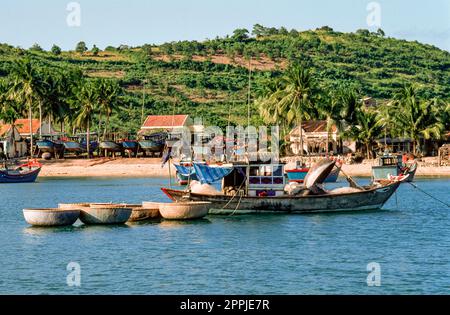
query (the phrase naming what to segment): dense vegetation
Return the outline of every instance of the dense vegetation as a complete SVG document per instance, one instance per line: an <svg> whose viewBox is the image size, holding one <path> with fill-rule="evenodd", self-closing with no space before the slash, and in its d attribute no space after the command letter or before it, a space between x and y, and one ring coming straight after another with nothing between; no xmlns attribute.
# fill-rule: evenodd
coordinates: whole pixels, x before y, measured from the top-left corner
<svg viewBox="0 0 450 315"><path fill-rule="evenodd" d="M261 100L286 76L285 71L290 65L300 64L314 80L314 87L322 97L311 103L315 110L303 118L323 118L336 121L336 115L329 114L333 109L332 100L343 96L330 95L331 91L347 89L347 98L354 94L357 99L367 96L377 99L379 104L393 104L390 99L398 99L398 93L413 84L415 97L423 102L435 102L434 111L442 108L436 104L448 104L450 100L450 53L429 45L384 37L382 30L372 33L366 30L359 30L354 33L338 33L328 27L302 32L282 28L278 29L255 25L251 33L245 29L236 29L231 36L203 41L184 41L138 47L107 47L103 52L96 46L88 48L84 42L78 43L73 51L63 51L55 44L49 53L36 44L27 51L4 44L0 45L0 102L3 98L2 118L8 120L16 116L23 116L30 107L34 115L42 115L64 125L66 130L86 129L89 120L90 129L104 133L109 125L108 131L135 133L146 114L174 114L184 113L203 118L207 123L222 126L233 124L246 124L249 77L249 66L251 70L251 123L257 125L264 122L264 115L260 115ZM112 100L100 92L106 85L115 92ZM440 119L442 129L449 128L448 115ZM291 128L293 120L285 118L291 122L285 125ZM93 109L86 109L91 101Z"/></svg>

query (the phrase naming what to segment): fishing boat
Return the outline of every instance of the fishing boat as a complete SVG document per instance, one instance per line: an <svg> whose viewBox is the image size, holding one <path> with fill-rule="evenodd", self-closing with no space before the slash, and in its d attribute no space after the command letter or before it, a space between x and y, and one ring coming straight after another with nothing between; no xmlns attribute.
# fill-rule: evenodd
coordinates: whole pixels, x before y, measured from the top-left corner
<svg viewBox="0 0 450 315"><path fill-rule="evenodd" d="M56 157L63 157L65 148L63 142L61 141L55 140L55 141L48 139L44 139L37 141L36 144L38 151L38 155L41 155L45 153L49 153Z"/></svg>
<svg viewBox="0 0 450 315"><path fill-rule="evenodd" d="M125 152L129 154L130 157L134 156L138 156L137 155L139 148L139 144L137 141L133 140L125 140L121 142L121 144Z"/></svg>
<svg viewBox="0 0 450 315"><path fill-rule="evenodd" d="M86 151L86 150L79 141L73 141L76 139L70 139L72 140L64 141L63 143L66 152L71 153L78 155Z"/></svg>
<svg viewBox="0 0 450 315"><path fill-rule="evenodd" d="M186 163L180 162L180 164L174 164L176 171L176 175L177 181L179 185L187 185L190 179L191 180L197 180L197 177L195 173L195 169L193 168L192 163Z"/></svg>
<svg viewBox="0 0 450 315"><path fill-rule="evenodd" d="M285 171L289 181L290 182L304 183L303 182L306 176L309 171L309 167L302 167L298 166L294 169L288 170ZM324 182L327 183L333 183L337 181L340 172L342 167L342 163L338 162L340 163L336 163L336 165L327 177Z"/></svg>
<svg viewBox="0 0 450 315"><path fill-rule="evenodd" d="M174 201L203 201L213 203L213 208L209 210L209 214L237 214L260 213L304 213L369 210L380 209L398 188L402 180L395 180L382 182L374 182L367 186L361 187L348 177L351 186L328 191L321 185L325 180L335 165L335 161L329 160L324 160L310 168L302 186L294 182L291 190L292 184L286 185L286 180L283 174L284 164L235 164L230 167L218 168L214 170L209 165L198 166L194 164L198 176L201 183L209 184L222 178L222 191L217 193L208 193L162 188L163 192Z"/></svg>
<svg viewBox="0 0 450 315"><path fill-rule="evenodd" d="M412 182L416 173L418 164L411 156L406 155L399 155L385 154L377 158L378 165L372 166L372 181L378 181L388 179L392 176L404 176L408 175L405 181L408 182Z"/></svg>
<svg viewBox="0 0 450 315"><path fill-rule="evenodd" d="M145 136L138 142L141 149L145 157L147 153L148 153L152 154L150 155L160 154L164 148L166 137L167 139L167 133L161 132L163 133L156 133L151 135Z"/></svg>
<svg viewBox="0 0 450 315"><path fill-rule="evenodd" d="M41 170L42 166L40 163L35 160L29 162L16 167L10 169L6 167L0 170L0 183L25 183L34 182L38 176Z"/></svg>
<svg viewBox="0 0 450 315"><path fill-rule="evenodd" d="M117 153L122 152L123 148L122 145L119 144L113 141L101 141L99 145L99 148L105 152L105 156L109 155L107 154L109 153L113 153L113 154Z"/></svg>

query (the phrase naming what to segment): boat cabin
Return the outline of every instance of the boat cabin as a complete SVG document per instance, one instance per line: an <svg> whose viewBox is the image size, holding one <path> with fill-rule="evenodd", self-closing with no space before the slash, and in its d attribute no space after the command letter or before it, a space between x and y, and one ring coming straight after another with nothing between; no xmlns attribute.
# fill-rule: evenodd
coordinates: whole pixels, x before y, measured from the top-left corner
<svg viewBox="0 0 450 315"><path fill-rule="evenodd" d="M222 191L226 194L235 194L238 190L248 196L259 197L272 197L284 195L284 188L286 184L286 180L284 174L284 164L256 164L244 165L234 165L233 171L222 179ZM246 179L248 173L248 181Z"/></svg>
<svg viewBox="0 0 450 315"><path fill-rule="evenodd" d="M383 155L378 158L378 165L372 167L372 179L374 180L387 179L389 175L398 176L400 172L400 167L402 164L402 155Z"/></svg>

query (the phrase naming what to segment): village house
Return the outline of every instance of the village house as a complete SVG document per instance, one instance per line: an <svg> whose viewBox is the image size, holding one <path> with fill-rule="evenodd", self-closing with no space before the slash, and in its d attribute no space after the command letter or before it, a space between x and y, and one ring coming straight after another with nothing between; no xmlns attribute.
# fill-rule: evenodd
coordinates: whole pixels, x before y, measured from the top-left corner
<svg viewBox="0 0 450 315"><path fill-rule="evenodd" d="M11 124L6 124L0 121L0 139L1 151L9 157L19 157L27 155L27 139L29 139L31 134L35 137L39 136L41 133L41 129L43 135L56 135L57 133L50 124L43 122L42 126L41 128L39 119L32 119L31 133L30 131L30 126L29 119L17 119L14 124L14 129Z"/></svg>
<svg viewBox="0 0 450 315"><path fill-rule="evenodd" d="M340 154L352 153L356 152L356 142L352 140L342 139L336 126L334 124L331 128L330 133L328 138L327 122L323 120L316 121L305 121L302 125L303 149L303 153L310 154L324 154L327 150L327 139L328 139L329 153ZM297 126L287 134L287 139L290 144L290 149L292 153L296 155L300 153L300 133L299 126Z"/></svg>

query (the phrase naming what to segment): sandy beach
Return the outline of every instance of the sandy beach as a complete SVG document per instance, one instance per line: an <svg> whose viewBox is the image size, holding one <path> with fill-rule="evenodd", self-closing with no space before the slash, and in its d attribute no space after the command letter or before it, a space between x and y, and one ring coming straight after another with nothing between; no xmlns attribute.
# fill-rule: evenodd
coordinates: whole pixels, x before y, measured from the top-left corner
<svg viewBox="0 0 450 315"><path fill-rule="evenodd" d="M161 168L161 158L96 158L91 160L83 159L72 159L45 161L41 161L43 167L40 176L43 177L137 177L169 177L169 165L167 164ZM420 163L417 171L416 176L450 176L450 166L430 166L430 163ZM343 171L350 176L370 176L373 163L369 162L359 164L343 165ZM294 167L293 163L287 163L286 170ZM173 177L175 173L173 165L170 169Z"/></svg>

